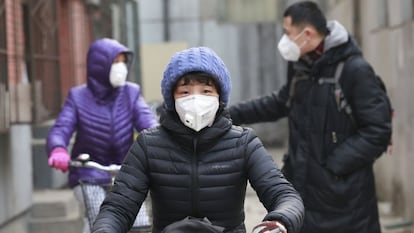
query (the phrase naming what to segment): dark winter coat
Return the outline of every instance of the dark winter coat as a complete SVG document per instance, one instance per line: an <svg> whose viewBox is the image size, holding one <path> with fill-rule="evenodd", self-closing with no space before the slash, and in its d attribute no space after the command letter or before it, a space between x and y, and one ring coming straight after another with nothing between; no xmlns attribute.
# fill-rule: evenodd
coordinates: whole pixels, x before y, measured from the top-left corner
<svg viewBox="0 0 414 233"><path fill-rule="evenodd" d="M336 38L335 43L325 38L325 53L311 65L302 60L289 64L288 82L280 90L267 96L230 107L230 112L235 124L271 121L287 116L289 120L289 148L285 158L283 171L286 177L300 193L304 201L306 213L303 233L347 233L351 232L366 233L380 233L373 169L374 161L386 150L391 134L390 111L386 95L379 86L373 70L363 58L360 49L352 38L342 30L331 30L331 36ZM338 63L347 59L340 81L345 96L351 107L356 124L352 122L351 117L343 111L338 111L333 85L320 82L321 78L333 77ZM294 76L306 77L301 81L297 81L293 93L290 88Z"/></svg>
<svg viewBox="0 0 414 233"><path fill-rule="evenodd" d="M244 219L244 203L247 181L249 181L269 213L264 218L268 220L278 220L284 223L290 233L298 232L301 226L304 211L302 202L299 195L276 167L274 163L260 141L250 129L232 126L227 113L223 112L211 127L206 128L197 133L183 125L175 112L163 112L161 119L161 126L142 132L138 137L128 154L120 172L116 178L114 189L105 199L93 228L93 232L127 232L133 221L140 206L149 192L151 196L153 215L153 232L158 233L165 227L188 216L203 218L207 217L213 224L224 227L227 232L245 232Z"/></svg>
<svg viewBox="0 0 414 233"><path fill-rule="evenodd" d="M49 133L47 140L47 149L48 155L56 147L68 148L69 141L76 130L76 135L70 157L75 158L82 153L87 153L91 155L91 160L95 161L104 165L115 164L121 164L133 140L134 129L138 131L158 125L156 118L144 100L139 86L129 82L125 85L114 89L109 82L109 73L114 58L120 53L127 53L131 63L132 53L127 48L113 40L104 39L92 44L88 52L87 75L87 84L78 86L71 89L61 111ZM71 167L69 171L69 183L71 187L75 186L80 179L108 178L108 173L86 168L75 168Z"/></svg>

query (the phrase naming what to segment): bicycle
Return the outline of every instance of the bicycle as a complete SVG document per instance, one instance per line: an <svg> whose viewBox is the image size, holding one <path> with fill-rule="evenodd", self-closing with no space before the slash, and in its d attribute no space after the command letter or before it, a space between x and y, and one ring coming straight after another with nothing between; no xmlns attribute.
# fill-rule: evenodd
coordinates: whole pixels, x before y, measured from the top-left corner
<svg viewBox="0 0 414 233"><path fill-rule="evenodd" d="M81 179L79 181L82 192L83 200L85 207L85 214L88 221L90 230L92 230L92 226L95 219L99 211L99 208L105 197L107 192L111 189L114 183L116 174L120 169L122 165L113 164L106 166L90 160L90 154L80 154L76 159L69 162L69 166L73 167L84 168L91 168L106 172L110 175L109 183L107 178L100 179L94 178ZM151 232L152 225L151 227L150 211L147 205L147 201L144 201L134 223L134 224L129 233L147 233Z"/></svg>

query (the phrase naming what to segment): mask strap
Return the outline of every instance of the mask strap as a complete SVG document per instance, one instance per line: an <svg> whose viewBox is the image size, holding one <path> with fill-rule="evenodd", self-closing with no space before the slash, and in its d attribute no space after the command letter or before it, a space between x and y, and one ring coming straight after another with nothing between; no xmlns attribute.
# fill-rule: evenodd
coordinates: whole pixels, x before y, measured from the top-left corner
<svg viewBox="0 0 414 233"><path fill-rule="evenodd" d="M299 46L301 48L309 41L307 40L306 40L302 42Z"/></svg>
<svg viewBox="0 0 414 233"><path fill-rule="evenodd" d="M295 41L301 37L305 31L307 29L304 29L292 40Z"/></svg>
<svg viewBox="0 0 414 233"><path fill-rule="evenodd" d="M303 29L296 37L294 40L295 41L301 37L305 31L307 29ZM308 41L309 40L304 40L299 46L299 48L302 48Z"/></svg>

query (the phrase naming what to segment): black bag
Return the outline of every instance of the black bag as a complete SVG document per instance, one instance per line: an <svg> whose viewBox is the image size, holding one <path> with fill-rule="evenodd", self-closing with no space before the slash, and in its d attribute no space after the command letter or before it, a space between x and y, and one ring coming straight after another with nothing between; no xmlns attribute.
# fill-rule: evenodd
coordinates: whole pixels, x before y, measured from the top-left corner
<svg viewBox="0 0 414 233"><path fill-rule="evenodd" d="M185 219L173 223L165 227L161 233L223 233L224 228L222 227L213 225L207 218L200 218L190 217L191 216L184 218Z"/></svg>

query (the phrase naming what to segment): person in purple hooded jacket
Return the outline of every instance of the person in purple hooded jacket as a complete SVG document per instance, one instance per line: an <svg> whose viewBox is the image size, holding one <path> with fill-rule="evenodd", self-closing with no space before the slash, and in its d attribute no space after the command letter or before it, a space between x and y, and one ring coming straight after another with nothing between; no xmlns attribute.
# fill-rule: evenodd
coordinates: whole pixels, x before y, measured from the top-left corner
<svg viewBox="0 0 414 233"><path fill-rule="evenodd" d="M47 137L47 152L49 156L48 165L64 172L69 171L69 186L75 189L75 194L82 203L82 197L78 183L80 179L99 180L110 179L108 173L88 168L77 168L68 166L70 160L76 158L79 154L86 153L90 155L90 159L103 165L116 164L121 164L129 148L133 142L134 129L139 132L144 129L150 128L158 125L157 119L143 98L139 85L126 81L129 68L132 64L133 52L114 39L104 38L97 40L90 45L87 56L87 83L71 88L61 111ZM69 141L76 130L76 136L70 156L68 150Z"/></svg>

